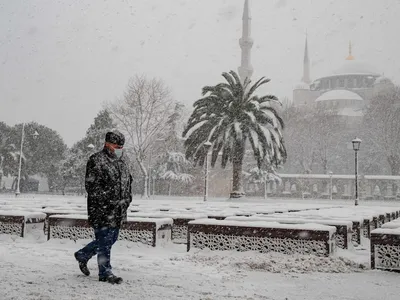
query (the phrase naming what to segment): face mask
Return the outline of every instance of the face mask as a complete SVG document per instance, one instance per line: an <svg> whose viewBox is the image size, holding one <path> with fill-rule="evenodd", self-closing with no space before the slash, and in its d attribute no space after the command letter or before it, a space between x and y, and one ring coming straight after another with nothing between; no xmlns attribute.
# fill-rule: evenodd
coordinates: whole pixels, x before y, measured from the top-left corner
<svg viewBox="0 0 400 300"><path fill-rule="evenodd" d="M123 153L123 149L114 149L114 152L117 158L121 158L121 157Z"/></svg>

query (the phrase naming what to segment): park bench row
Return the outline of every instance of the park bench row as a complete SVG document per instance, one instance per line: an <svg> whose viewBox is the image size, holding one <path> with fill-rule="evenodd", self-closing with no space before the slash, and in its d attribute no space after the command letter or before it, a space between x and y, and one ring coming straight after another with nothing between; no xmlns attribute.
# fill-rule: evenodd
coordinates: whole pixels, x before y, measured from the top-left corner
<svg viewBox="0 0 400 300"><path fill-rule="evenodd" d="M163 244L172 240L176 242L187 242L188 251L192 248L209 248L213 250L231 250L244 251L251 250L263 252L274 251L288 254L292 253L311 254L327 256L335 252L336 247L347 249L351 245L350 241L356 230L358 241L363 234L371 237L371 266L384 269L400 269L400 233L399 211L392 209L385 213L381 213L377 216L352 220L314 218L303 216L288 217L284 214L271 214L247 216L236 216L196 214L164 214L151 212L147 213L130 213L128 220L121 229L120 239L155 246ZM13 234L23 237L27 230L34 228L44 229L46 220L49 224L46 233L48 238L79 239L93 239L92 230L88 224L86 215L68 214L41 213L18 211L0 211L0 233Z"/></svg>

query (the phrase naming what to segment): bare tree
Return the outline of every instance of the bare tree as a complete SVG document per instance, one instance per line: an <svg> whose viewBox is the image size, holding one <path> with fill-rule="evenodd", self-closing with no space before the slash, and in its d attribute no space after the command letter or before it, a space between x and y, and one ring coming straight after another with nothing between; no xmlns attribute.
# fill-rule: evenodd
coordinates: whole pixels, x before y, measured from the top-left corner
<svg viewBox="0 0 400 300"><path fill-rule="evenodd" d="M327 174L329 165L337 164L337 161L332 161L336 157L342 153L344 143L342 135L345 130L346 122L337 114L337 109L333 107L329 108L323 107L290 107L285 113L285 117L287 126L285 130L286 142L288 152L289 162L294 166L300 166L302 172L307 173L318 171ZM318 170L312 169L319 166Z"/></svg>
<svg viewBox="0 0 400 300"><path fill-rule="evenodd" d="M164 129L167 120L172 111L173 103L169 89L162 80L153 78L149 80L145 75L132 77L128 84L127 89L122 98L119 99L112 103L108 104L108 109L117 123L118 128L127 135L127 139L128 149L131 148L142 173L144 179L143 196L148 197L148 171L145 163L146 159L152 159L147 156L160 134Z"/></svg>
<svg viewBox="0 0 400 300"><path fill-rule="evenodd" d="M363 127L367 138L372 144L386 160L389 165L392 175L400 175L400 104L400 86L396 86L385 89L373 97L367 110L365 115Z"/></svg>
<svg viewBox="0 0 400 300"><path fill-rule="evenodd" d="M310 173L316 160L316 144L315 142L317 133L314 124L312 124L313 118L313 113L310 108L300 107L291 107L286 110L284 116L286 125L285 131L286 143L288 154L288 161L287 165L289 164L300 167L302 172L306 173Z"/></svg>
<svg viewBox="0 0 400 300"><path fill-rule="evenodd" d="M327 108L323 107L317 107L314 111L311 123L315 130L314 146L316 158L316 162L320 165L323 174L328 174L328 166L338 165L338 161L331 161L336 158L344 154L342 150L346 150L344 146L345 144L345 132L351 131L351 128L347 128L346 117L338 115L338 110L334 107Z"/></svg>

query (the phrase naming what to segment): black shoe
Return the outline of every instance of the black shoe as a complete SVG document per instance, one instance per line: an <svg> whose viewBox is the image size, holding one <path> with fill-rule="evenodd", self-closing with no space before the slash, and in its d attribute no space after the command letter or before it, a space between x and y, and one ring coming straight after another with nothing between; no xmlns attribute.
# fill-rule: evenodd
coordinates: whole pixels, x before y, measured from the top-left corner
<svg viewBox="0 0 400 300"><path fill-rule="evenodd" d="M74 256L77 261L78 261L79 267L79 268L81 271L85 276L89 276L90 274L90 272L87 266L87 261L80 261L78 258L77 252L76 254L75 252Z"/></svg>
<svg viewBox="0 0 400 300"><path fill-rule="evenodd" d="M99 277L99 281L103 282L107 282L113 284L121 284L123 281L124 280L120 277L118 277L114 275L108 275L110 276L103 277Z"/></svg>

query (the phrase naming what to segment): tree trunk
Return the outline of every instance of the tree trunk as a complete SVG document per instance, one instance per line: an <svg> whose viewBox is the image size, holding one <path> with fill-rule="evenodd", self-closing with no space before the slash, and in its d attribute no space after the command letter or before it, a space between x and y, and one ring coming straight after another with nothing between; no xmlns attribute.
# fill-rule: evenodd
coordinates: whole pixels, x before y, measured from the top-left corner
<svg viewBox="0 0 400 300"><path fill-rule="evenodd" d="M392 155L388 157L388 161L391 171L391 175L396 176L396 175L400 175L400 156L396 155Z"/></svg>
<svg viewBox="0 0 400 300"><path fill-rule="evenodd" d="M172 184L171 180L170 182L169 180L168 194L170 196L171 196Z"/></svg>
<svg viewBox="0 0 400 300"><path fill-rule="evenodd" d="M136 159L139 165L141 171L144 178L144 184L142 193L142 197L148 198L148 174L147 170L144 165L142 159L140 157L136 157Z"/></svg>
<svg viewBox="0 0 400 300"><path fill-rule="evenodd" d="M233 162L233 189L230 195L230 198L240 198L244 196L245 194L243 190L242 179L242 167L243 163L244 149L243 144L236 144L234 152L234 156L232 160Z"/></svg>

